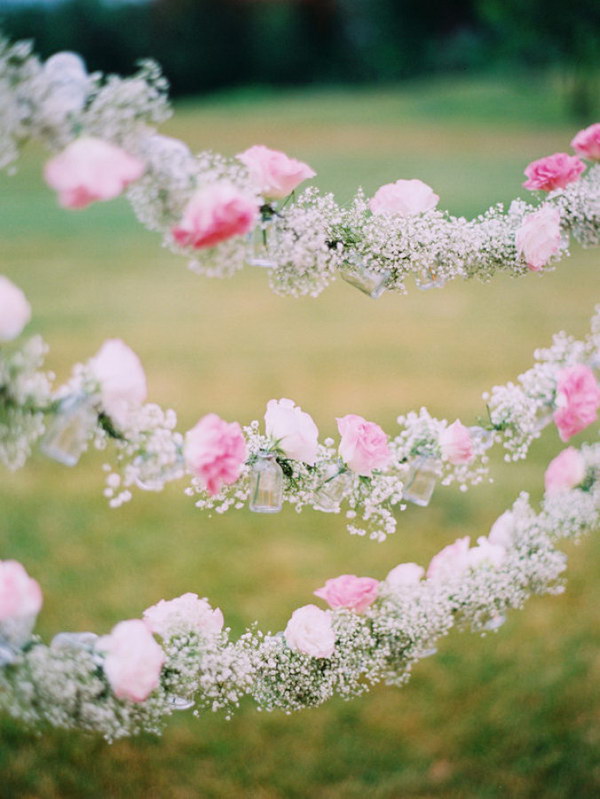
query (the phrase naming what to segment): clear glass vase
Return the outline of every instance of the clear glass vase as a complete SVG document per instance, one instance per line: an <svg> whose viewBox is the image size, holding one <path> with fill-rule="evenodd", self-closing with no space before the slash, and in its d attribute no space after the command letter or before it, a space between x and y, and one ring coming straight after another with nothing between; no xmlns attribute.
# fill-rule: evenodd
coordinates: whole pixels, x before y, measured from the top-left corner
<svg viewBox="0 0 600 799"><path fill-rule="evenodd" d="M431 499L437 480L437 463L435 459L427 456L421 456L416 460L409 473L408 478L403 491L403 499L422 507L427 507Z"/></svg>
<svg viewBox="0 0 600 799"><path fill-rule="evenodd" d="M339 512L341 502L349 490L352 477L344 468L343 472L336 464L331 464L325 469L323 481L315 493L313 504L313 508L322 512Z"/></svg>
<svg viewBox="0 0 600 799"><path fill-rule="evenodd" d="M283 487L284 479L283 472L276 460L275 452L260 452L252 468L250 498L250 511L261 513L276 513L282 509L283 501Z"/></svg>
<svg viewBox="0 0 600 799"><path fill-rule="evenodd" d="M81 455L86 449L88 440L96 424L97 415L88 396L84 394L76 394L65 397L61 402L54 416L49 423L40 445L41 451L48 457L68 466L76 465Z"/></svg>
<svg viewBox="0 0 600 799"><path fill-rule="evenodd" d="M435 269L435 267L431 267L422 270L415 275L415 282L418 289L423 290L427 290L433 288L440 288L444 286L446 281Z"/></svg>
<svg viewBox="0 0 600 799"><path fill-rule="evenodd" d="M391 277L391 272L387 270L380 271L372 267L365 265L364 260L358 253L351 253L341 271L341 275L344 280L372 298L375 299L379 298L385 290Z"/></svg>
<svg viewBox="0 0 600 799"><path fill-rule="evenodd" d="M468 427L472 440L479 442L483 450L486 450L492 447L494 443L494 430L489 430L479 425Z"/></svg>
<svg viewBox="0 0 600 799"><path fill-rule="evenodd" d="M248 265L265 268L275 268L277 263L269 252L269 240L273 235L273 230L271 225L263 220L258 223L253 230L247 236L247 250L246 261Z"/></svg>

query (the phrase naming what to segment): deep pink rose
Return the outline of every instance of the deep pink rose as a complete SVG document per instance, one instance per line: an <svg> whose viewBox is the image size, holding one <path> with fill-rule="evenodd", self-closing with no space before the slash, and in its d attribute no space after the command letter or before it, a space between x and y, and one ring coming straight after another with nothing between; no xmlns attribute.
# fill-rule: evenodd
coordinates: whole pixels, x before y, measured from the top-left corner
<svg viewBox="0 0 600 799"><path fill-rule="evenodd" d="M440 446L443 458L455 465L470 463L473 459L475 455L469 430L457 419L456 421L444 429L441 433L439 439Z"/></svg>
<svg viewBox="0 0 600 799"><path fill-rule="evenodd" d="M578 157L569 155L565 153L555 153L555 154L539 159L529 164L524 171L528 179L523 185L526 189L550 191L559 188L563 188L572 182L576 181L585 169L585 165Z"/></svg>
<svg viewBox="0 0 600 799"><path fill-rule="evenodd" d="M369 203L370 210L375 214L391 214L406 217L433 210L439 201L439 196L435 194L432 188L422 181L417 179L400 179L394 183L386 184L380 187Z"/></svg>
<svg viewBox="0 0 600 799"><path fill-rule="evenodd" d="M516 247L518 254L524 258L530 270L539 271L560 248L561 235L560 228L560 214L559 210L548 205L544 205L538 210L525 216L521 225L516 232Z"/></svg>
<svg viewBox="0 0 600 799"><path fill-rule="evenodd" d="M104 664L104 671L116 697L138 703L144 701L159 685L162 666L165 660L165 654L144 622L138 619L119 622L109 635L102 637L95 646L100 651L106 653Z"/></svg>
<svg viewBox="0 0 600 799"><path fill-rule="evenodd" d="M372 470L385 468L390 462L391 454L388 444L388 437L380 427L375 423L367 421L362 417L355 414L349 414L337 419L338 429L341 436L339 448L339 454L349 468L357 474L365 476L371 476Z"/></svg>
<svg viewBox="0 0 600 799"><path fill-rule="evenodd" d="M582 483L585 478L586 472L585 462L579 451L571 446L564 450L550 462L545 473L545 489L548 493L567 489L571 489Z"/></svg>
<svg viewBox="0 0 600 799"><path fill-rule="evenodd" d="M598 409L600 405L600 390L593 372L587 365L578 364L564 369L558 374L557 383L556 409L553 415L561 439L566 442L574 435L596 421Z"/></svg>
<svg viewBox="0 0 600 799"><path fill-rule="evenodd" d="M369 577L357 577L353 575L343 575L327 580L324 586L314 592L315 595L325 600L332 609L347 608L362 614L371 603L377 598L379 587L379 581Z"/></svg>
<svg viewBox="0 0 600 799"><path fill-rule="evenodd" d="M162 600L145 610L143 616L145 622L151 632L160 635L164 640L176 635L183 635L191 633L198 633L211 636L216 635L222 631L224 621L222 612L219 608L213 609L206 599L200 599L196 593L187 593L171 600Z"/></svg>
<svg viewBox="0 0 600 799"><path fill-rule="evenodd" d="M103 201L112 199L118 196L128 184L140 178L146 168L142 161L114 145L97 138L83 137L72 141L64 151L47 162L44 171L45 178L50 187L57 191L60 205L69 208L82 208L95 201Z"/></svg>
<svg viewBox="0 0 600 799"><path fill-rule="evenodd" d="M228 423L212 412L204 417L186 434L184 453L187 465L193 473L201 479L207 492L212 495L219 493L223 484L232 484L238 479L247 456L246 443L239 422Z"/></svg>
<svg viewBox="0 0 600 799"><path fill-rule="evenodd" d="M256 145L236 156L248 169L252 180L258 192L268 199L281 199L287 196L302 182L317 175L313 169L305 163L289 157L283 152L271 149L262 145Z"/></svg>
<svg viewBox="0 0 600 799"><path fill-rule="evenodd" d="M595 123L578 132L571 142L571 146L580 156L590 160L600 160L600 123Z"/></svg>
<svg viewBox="0 0 600 799"><path fill-rule="evenodd" d="M29 576L24 568L19 562L12 560L0 561L0 623L9 620L24 619L35 617L40 611L42 604L42 594L39 584Z"/></svg>
<svg viewBox="0 0 600 799"><path fill-rule="evenodd" d="M217 183L197 191L192 197L184 210L182 220L171 231L175 240L180 246L198 249L212 247L232 237L242 235L252 230L258 218L259 206L253 198L247 196L230 183Z"/></svg>
<svg viewBox="0 0 600 799"><path fill-rule="evenodd" d="M453 543L447 546L434 556L430 562L427 572L427 579L442 580L458 576L469 567L469 554L470 537L466 536L457 540Z"/></svg>
<svg viewBox="0 0 600 799"><path fill-rule="evenodd" d="M311 604L301 607L294 611L284 631L284 636L288 646L292 649L311 656L321 658L327 658L332 655L335 647L335 634L333 630L329 612L322 610L315 605Z"/></svg>

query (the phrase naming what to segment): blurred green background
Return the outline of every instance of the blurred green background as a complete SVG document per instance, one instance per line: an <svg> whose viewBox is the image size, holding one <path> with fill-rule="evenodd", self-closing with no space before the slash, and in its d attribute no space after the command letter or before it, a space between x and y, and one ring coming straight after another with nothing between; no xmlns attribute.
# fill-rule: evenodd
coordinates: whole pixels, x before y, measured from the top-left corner
<svg viewBox="0 0 600 799"><path fill-rule="evenodd" d="M489 285L456 282L441 290L384 296L375 303L341 280L315 300L279 298L268 290L264 272L248 268L227 282L198 278L137 224L124 200L94 206L82 212L61 211L40 177L42 155L32 148L14 177L1 176L3 272L25 290L36 313L29 330L42 333L51 345L49 364L62 380L75 360L87 360L107 337L122 337L143 359L153 400L177 409L183 430L209 411L244 422L261 417L268 398L290 396L313 415L323 435L335 433L335 416L355 412L379 422L392 435L397 414L426 404L433 413L472 424L482 409L481 392L529 368L533 350L561 328L583 336L598 295L598 251L578 249L554 273L516 280L500 277ZM594 797L600 795L600 540L593 538L571 547L568 590L563 596L534 599L494 636L450 635L436 656L416 666L411 683L403 690L381 687L352 703L337 702L294 716L258 714L248 702L230 722L207 713L197 720L185 712L171 719L162 739L146 737L108 744L94 737L61 732L31 733L7 719L0 720L0 795L4 797L144 797L148 799L206 797L389 799L439 797ZM439 488L428 510L411 507L400 516L398 533L382 545L348 536L342 517L288 510L270 518L241 511L211 518L200 513L177 485L159 495L138 493L129 505L110 511L102 497L102 457L90 452L73 471L35 456L23 471L1 475L0 557L20 559L43 586L46 599L38 629L46 638L61 630L108 631L118 620L137 616L156 600L194 590L222 608L235 635L256 618L264 628L281 629L294 608L307 602L326 578L347 572L381 578L397 563L411 559L425 564L434 552L458 536L482 534L523 488L539 499L545 463L562 448L555 431L548 430L526 462L507 467L497 455L493 464L495 483L463 493ZM194 149L213 148L231 155L259 141L309 162L318 171L318 184L347 200L359 184L372 193L381 183L416 176L431 184L451 212L472 215L521 193L522 170L531 159L566 148L575 131L547 75L527 88L494 78L435 78L400 88L316 88L249 97L243 93L181 103L164 131L185 139Z"/></svg>

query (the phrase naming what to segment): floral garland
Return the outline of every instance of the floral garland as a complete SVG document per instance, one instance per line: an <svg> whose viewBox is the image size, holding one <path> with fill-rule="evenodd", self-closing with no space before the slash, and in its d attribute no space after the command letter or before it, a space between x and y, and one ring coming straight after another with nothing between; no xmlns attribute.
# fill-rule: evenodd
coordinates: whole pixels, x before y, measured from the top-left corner
<svg viewBox="0 0 600 799"><path fill-rule="evenodd" d="M45 177L64 207L81 208L95 201L112 199L125 190L138 219L149 229L161 233L165 246L189 259L191 270L209 276L226 277L248 264L268 267L271 288L280 294L316 296L339 275L374 298L386 290L405 292L407 278L412 277L421 289L439 286L452 279L478 277L485 281L501 270L515 277L547 268L567 254L570 234L585 247L600 244L600 165L591 166L586 175L583 159L600 161L600 122L579 132L571 143L578 156L556 153L527 166L525 188L548 196L541 204L515 200L507 210L498 204L471 221L436 209L440 197L421 180L399 180L381 187L369 201L360 190L347 208L339 206L333 196L309 187L296 197L296 188L316 174L308 165L262 146L253 146L233 159L207 152L194 156L183 142L156 133L156 126L171 115L166 98L167 84L156 64L147 60L132 78L88 74L82 60L73 53L58 53L42 64L26 42L0 41L0 168L13 166L27 140L37 140L56 155L46 164Z"/></svg>

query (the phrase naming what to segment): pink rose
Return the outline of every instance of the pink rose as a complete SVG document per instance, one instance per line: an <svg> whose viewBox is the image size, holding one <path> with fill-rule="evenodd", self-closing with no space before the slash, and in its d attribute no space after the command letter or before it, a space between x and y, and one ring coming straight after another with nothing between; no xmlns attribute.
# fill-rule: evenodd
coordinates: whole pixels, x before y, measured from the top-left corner
<svg viewBox="0 0 600 799"><path fill-rule="evenodd" d="M491 542L485 537L478 537L478 545L468 550L468 565L472 568L476 568L481 565L490 565L494 567L499 567L504 561L506 554L505 547Z"/></svg>
<svg viewBox="0 0 600 799"><path fill-rule="evenodd" d="M579 451L572 447L569 447L564 450L550 462L545 473L545 490L549 493L567 489L572 489L582 483L585 478L586 470L585 462Z"/></svg>
<svg viewBox="0 0 600 799"><path fill-rule="evenodd" d="M442 580L458 576L469 567L469 554L470 537L466 536L457 540L443 549L432 558L427 571L427 579Z"/></svg>
<svg viewBox="0 0 600 799"><path fill-rule="evenodd" d="M353 414L349 414L341 418L337 418L338 429L341 436L339 451L340 456L351 470L360 475L371 476L372 470L385 468L390 463L391 455L388 444L388 437L376 423L366 421L363 417Z"/></svg>
<svg viewBox="0 0 600 799"><path fill-rule="evenodd" d="M488 535L488 541L493 544L504 547L506 549L512 545L515 526L514 514L510 511L505 511L493 524Z"/></svg>
<svg viewBox="0 0 600 799"><path fill-rule="evenodd" d="M231 184L223 182L211 185L197 191L192 197L185 208L180 223L171 230L174 240L181 246L197 249L212 247L232 237L242 235L252 230L258 219L259 207L255 200L247 196Z"/></svg>
<svg viewBox="0 0 600 799"><path fill-rule="evenodd" d="M335 647L335 634L333 630L330 615L313 604L300 607L294 611L284 631L284 636L288 646L292 649L311 656L321 658L327 658L332 655Z"/></svg>
<svg viewBox="0 0 600 799"><path fill-rule="evenodd" d="M146 379L143 367L137 355L121 339L107 339L96 355L90 360L89 365L91 372L98 382L100 387L102 405L104 410L119 427L127 427L130 412L140 406L145 400L147 396L147 390Z"/></svg>
<svg viewBox="0 0 600 799"><path fill-rule="evenodd" d="M566 442L574 435L596 421L598 408L600 407L600 390L593 372L589 367L582 364L578 364L561 370L557 377L557 386L556 409L553 415L561 439Z"/></svg>
<svg viewBox="0 0 600 799"><path fill-rule="evenodd" d="M64 151L47 162L44 171L45 179L49 186L58 192L59 203L66 208L82 208L95 201L105 201L117 197L127 185L141 177L146 167L143 162L116 146L100 139L89 137L82 137L71 142Z"/></svg>
<svg viewBox="0 0 600 799"><path fill-rule="evenodd" d="M528 179L523 185L526 189L550 191L559 188L564 188L570 183L576 181L585 169L583 162L575 156L571 156L565 153L555 153L555 154L542 158L530 163L524 171Z"/></svg>
<svg viewBox="0 0 600 799"><path fill-rule="evenodd" d="M373 214L392 214L407 217L429 211L435 208L439 200L439 196L435 194L431 187L417 179L401 179L393 183L383 185L369 202L369 206Z"/></svg>
<svg viewBox="0 0 600 799"><path fill-rule="evenodd" d="M315 463L317 457L318 443L318 429L311 416L305 412L290 399L283 398L279 400L272 399L268 403L265 415L266 433L275 441L279 441L278 446L288 457L311 465Z"/></svg>
<svg viewBox="0 0 600 799"><path fill-rule="evenodd" d="M379 587L379 582L373 578L367 577L360 578L353 575L342 575L338 577L327 580L324 586L314 592L315 595L325 600L332 609L347 608L362 614L371 603L377 598Z"/></svg>
<svg viewBox="0 0 600 799"><path fill-rule="evenodd" d="M159 635L165 640L175 635L183 635L191 633L198 633L211 636L216 635L221 632L224 623L223 614L219 608L213 609L206 599L200 599L196 593L186 593L181 596L168 601L162 600L144 611L143 618L150 631Z"/></svg>
<svg viewBox="0 0 600 799"><path fill-rule="evenodd" d="M287 196L302 182L317 175L313 169L305 163L289 157L281 151L273 150L262 145L257 145L236 156L248 168L251 178L257 189L266 199L281 199Z"/></svg>
<svg viewBox="0 0 600 799"><path fill-rule="evenodd" d="M469 463L475 457L470 432L458 419L442 431L439 438L439 442L443 458L452 464L456 465Z"/></svg>
<svg viewBox="0 0 600 799"><path fill-rule="evenodd" d="M419 584L425 572L423 568L417 564L413 563L402 563L392 569L388 574L385 581L386 585L393 590L400 588L410 587Z"/></svg>
<svg viewBox="0 0 600 799"><path fill-rule="evenodd" d="M524 258L530 270L538 271L547 264L553 254L558 252L561 240L560 223L560 213L558 209L545 204L538 210L525 216L522 223L516 233L516 247L518 254Z"/></svg>
<svg viewBox="0 0 600 799"><path fill-rule="evenodd" d="M11 620L35 618L42 606L42 593L38 582L30 577L24 568L19 562L12 560L0 561L0 623Z"/></svg>
<svg viewBox="0 0 600 799"><path fill-rule="evenodd" d="M186 462L191 471L201 479L207 492L212 495L218 494L223 484L230 485L238 479L247 456L246 442L239 423L228 423L212 412L205 416L186 434L184 452Z"/></svg>
<svg viewBox="0 0 600 799"><path fill-rule="evenodd" d="M119 622L108 636L104 636L97 642L96 647L99 651L106 653L104 664L104 671L116 697L138 703L143 701L159 686L161 669L165 660L165 654L154 638L144 622L138 619Z"/></svg>
<svg viewBox="0 0 600 799"><path fill-rule="evenodd" d="M573 149L581 156L590 160L600 160L600 123L595 123L578 132L571 142Z"/></svg>
<svg viewBox="0 0 600 799"><path fill-rule="evenodd" d="M22 290L5 277L0 275L0 341L9 341L18 337L31 317L31 308Z"/></svg>

